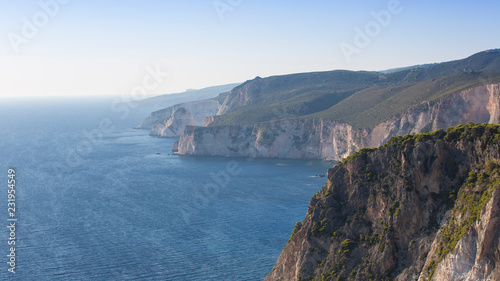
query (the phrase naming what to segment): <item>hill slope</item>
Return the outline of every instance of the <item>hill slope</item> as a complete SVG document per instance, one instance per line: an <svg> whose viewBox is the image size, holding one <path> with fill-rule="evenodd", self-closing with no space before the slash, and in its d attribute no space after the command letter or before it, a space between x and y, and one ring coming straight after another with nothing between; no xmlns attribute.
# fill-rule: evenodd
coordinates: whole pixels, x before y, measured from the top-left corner
<svg viewBox="0 0 500 281"><path fill-rule="evenodd" d="M392 85L377 85L356 93L343 100L330 108L304 117L307 118L333 120L351 125L356 129L370 128L413 106L436 100L457 92L483 85L500 83L500 73L476 72L471 73L463 73L415 82L408 82Z"/></svg>
<svg viewBox="0 0 500 281"><path fill-rule="evenodd" d="M349 124L322 119L314 119L298 118L278 120L248 125L196 127L187 127L183 134L173 148L176 154L198 156L217 156L240 157L274 158L310 159L338 161L363 147L375 147L381 145L391 137L445 128L469 122L477 122L500 123L500 84L492 84L485 86L480 86L449 95L436 100L419 104L393 116L387 120L367 129L356 129ZM361 109L363 104L358 105Z"/></svg>
<svg viewBox="0 0 500 281"><path fill-rule="evenodd" d="M216 115L205 124L209 127L187 127L173 148L177 154L199 156L252 157L332 160L337 161L361 148L378 146L394 136L433 130L470 122L482 122L495 123L500 122L500 50L492 50L476 54L466 59L406 69L387 74L376 72L357 72L341 70L258 78L246 82L230 91Z"/></svg>
<svg viewBox="0 0 500 281"><path fill-rule="evenodd" d="M277 112L292 116L303 116L327 109L358 91L385 80L380 73L372 72L358 72L338 70L336 71L308 73L262 78L258 77L253 80L246 82L232 90L224 102L212 126L252 124L276 119Z"/></svg>
<svg viewBox="0 0 500 281"><path fill-rule="evenodd" d="M491 50L476 54L465 59L403 70L387 74L376 72L356 72L339 70L335 71L307 73L259 78L248 81L230 91L211 126L240 125L248 125L272 120L296 118L307 118L328 120L346 123L356 128L369 128L412 106L438 99L452 93L482 85L500 83L500 50Z"/></svg>

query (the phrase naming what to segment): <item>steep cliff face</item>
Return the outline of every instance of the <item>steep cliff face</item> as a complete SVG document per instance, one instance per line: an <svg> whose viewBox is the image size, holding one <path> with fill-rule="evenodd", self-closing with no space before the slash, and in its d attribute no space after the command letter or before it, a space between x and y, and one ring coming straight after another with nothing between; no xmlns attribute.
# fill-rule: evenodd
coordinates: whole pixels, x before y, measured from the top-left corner
<svg viewBox="0 0 500 281"><path fill-rule="evenodd" d="M150 131L150 135L162 137L175 137L179 136L183 133L186 126L191 125L196 125L196 121L191 112L187 110L183 107L178 107L175 111L170 117L157 121L152 127Z"/></svg>
<svg viewBox="0 0 500 281"><path fill-rule="evenodd" d="M477 125L470 124L416 136L394 137L380 149L363 149L328 171L328 182L311 200L305 219L296 225L276 264L265 280L481 280L500 280L500 126L483 124Z"/></svg>
<svg viewBox="0 0 500 281"><path fill-rule="evenodd" d="M216 126L204 128L191 128L182 135L173 150L182 155L248 157L333 160L338 161L363 147L375 147L381 145L391 137L434 130L469 122L479 122L500 123L500 84L491 84L459 92L431 102L427 102L407 110L372 128L356 130L347 124L328 120L295 119L277 120L250 126Z"/></svg>
<svg viewBox="0 0 500 281"><path fill-rule="evenodd" d="M215 116L221 106L218 101L214 99L208 99L208 100L189 102L180 104L154 112L137 127L137 129L150 129L150 135L162 137L178 137L183 133L186 126L204 126L206 117Z"/></svg>
<svg viewBox="0 0 500 281"><path fill-rule="evenodd" d="M246 82L232 90L221 106L217 114L218 115L222 115L240 107L244 105L252 104L256 98L258 100L259 93L268 85L268 81L263 79L257 76L254 80Z"/></svg>
<svg viewBox="0 0 500 281"><path fill-rule="evenodd" d="M469 89L432 102L428 102L413 108L378 125L370 130L370 138L366 146L373 147L380 145L391 137L417 133L439 129L444 129L448 127L470 122L477 123L487 122L488 123L500 123L499 113L500 107L500 84L492 84Z"/></svg>
<svg viewBox="0 0 500 281"><path fill-rule="evenodd" d="M365 132L353 131L349 125L323 120L282 120L253 126L227 126L202 128L189 126L172 149L181 155L215 156L236 157L275 158L304 159L332 159L331 155L342 153L347 155L363 147L356 143L356 139L363 139L359 135Z"/></svg>

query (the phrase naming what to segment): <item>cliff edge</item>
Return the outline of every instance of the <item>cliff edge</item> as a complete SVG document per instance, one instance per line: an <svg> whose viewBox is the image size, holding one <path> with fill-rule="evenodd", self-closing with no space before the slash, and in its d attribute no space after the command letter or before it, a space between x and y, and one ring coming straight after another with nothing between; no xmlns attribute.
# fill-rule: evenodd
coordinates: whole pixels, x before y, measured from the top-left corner
<svg viewBox="0 0 500 281"><path fill-rule="evenodd" d="M206 118L216 115L221 105L217 99L207 99L207 100L187 102L179 104L160 110L154 112L139 125L135 129L145 129L150 130L150 135L161 137L178 137L183 133L186 126L206 126Z"/></svg>
<svg viewBox="0 0 500 281"><path fill-rule="evenodd" d="M332 160L337 161L364 147L376 147L384 143L393 136L399 136L447 128L468 122L481 123L500 123L500 84L488 84L460 91L435 100L421 103L393 116L382 122L372 127L364 129L357 129L349 124L325 119L299 118L283 119L248 125L234 125L199 127L188 127L174 146L173 151L180 155L197 156L212 156L301 159Z"/></svg>
<svg viewBox="0 0 500 281"><path fill-rule="evenodd" d="M383 146L376 149L362 149L328 170L328 180L325 186L312 198L304 220L297 223L288 242L284 247L274 267L265 280L492 280L500 280L500 125L471 123L433 132L392 138Z"/></svg>

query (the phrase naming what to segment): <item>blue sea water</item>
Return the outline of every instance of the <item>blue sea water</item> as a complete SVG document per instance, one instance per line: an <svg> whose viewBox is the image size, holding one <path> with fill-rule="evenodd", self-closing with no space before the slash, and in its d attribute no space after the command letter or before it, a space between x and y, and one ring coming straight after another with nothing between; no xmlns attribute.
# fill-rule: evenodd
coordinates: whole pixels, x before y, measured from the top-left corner
<svg viewBox="0 0 500 281"><path fill-rule="evenodd" d="M0 234L0 280L262 280L270 271L290 235L295 223L303 219L311 196L324 185L325 179L311 176L325 173L330 164L279 160L258 160L214 158L194 158L169 155L170 149L175 140L150 137L147 131L131 129L155 109L149 108L131 108L127 111L112 109L112 98L47 99L0 99L0 176L1 180L0 205L0 226L4 225ZM16 274L8 272L9 237L7 203L7 172L10 167L16 170Z"/></svg>

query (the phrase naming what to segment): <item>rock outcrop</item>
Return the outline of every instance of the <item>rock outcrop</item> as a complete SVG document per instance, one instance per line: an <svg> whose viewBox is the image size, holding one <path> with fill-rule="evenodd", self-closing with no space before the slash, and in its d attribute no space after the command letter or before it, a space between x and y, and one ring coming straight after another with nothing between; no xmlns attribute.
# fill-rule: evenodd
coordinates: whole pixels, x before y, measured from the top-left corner
<svg viewBox="0 0 500 281"><path fill-rule="evenodd" d="M298 118L294 119L283 119L252 125L230 126L188 127L173 148L179 155L278 158L331 160L338 161L363 147L375 147L381 145L391 137L434 130L469 122L479 122L500 123L500 84L491 84L462 91L458 93L448 95L443 98L415 106L371 128L365 129L354 129L348 124L327 120ZM244 95L245 91L233 92L238 98L232 98L233 104L229 105L228 100L221 106L219 113L228 111L249 100ZM244 84L242 88L248 86Z"/></svg>
<svg viewBox="0 0 500 281"><path fill-rule="evenodd" d="M229 92L229 95L221 106L217 114L218 115L222 115L232 111L244 105L252 104L254 101L253 99L259 99L259 93L268 85L268 81L257 76L254 80L246 82L235 88Z"/></svg>
<svg viewBox="0 0 500 281"><path fill-rule="evenodd" d="M432 280L500 280L500 125L468 124L431 133L392 138L383 147L376 149L363 149L327 171L328 182L311 200L304 221L297 223L276 264L265 280Z"/></svg>
<svg viewBox="0 0 500 281"><path fill-rule="evenodd" d="M146 129L150 130L150 135L161 137L178 137L183 133L186 126L205 126L205 118L216 115L220 107L220 103L215 99L207 99L209 100L196 101L178 104L152 113L151 116L144 120L140 125L135 128L140 129Z"/></svg>

